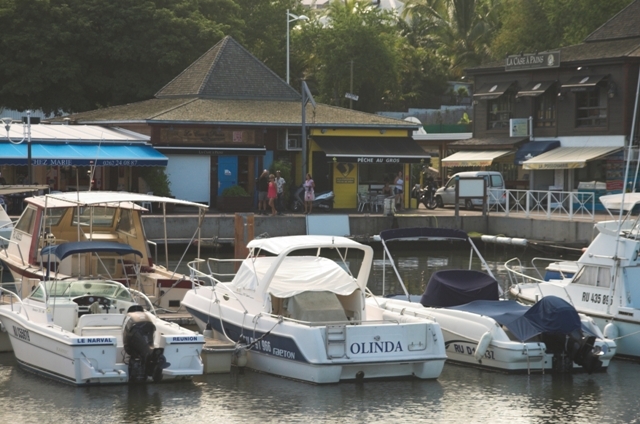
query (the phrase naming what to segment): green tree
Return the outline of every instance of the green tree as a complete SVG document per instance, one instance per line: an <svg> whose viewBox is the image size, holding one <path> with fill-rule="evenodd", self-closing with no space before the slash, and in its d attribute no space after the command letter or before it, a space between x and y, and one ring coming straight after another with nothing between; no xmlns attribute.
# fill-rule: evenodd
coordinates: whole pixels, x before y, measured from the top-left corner
<svg viewBox="0 0 640 424"><path fill-rule="evenodd" d="M0 92L0 105L21 110L32 108L52 112L74 112L115 105L151 98L153 94L227 33L234 31L238 8L232 0L0 0L0 78L3 82ZM217 20L218 16L224 16L224 21Z"/></svg>
<svg viewBox="0 0 640 424"><path fill-rule="evenodd" d="M504 0L504 7L501 15L503 24L491 46L496 59L505 55L525 52L544 51L581 43L585 38L631 2L633 0L612 0L605 2L598 0Z"/></svg>
<svg viewBox="0 0 640 424"><path fill-rule="evenodd" d="M317 100L348 108L349 102L343 95L351 90L351 69L353 65L353 91L360 97L353 107L359 110L371 112L383 109L385 93L396 91L399 85L401 56L398 49L403 43L399 36L393 15L373 6L367 0L334 0L329 7L326 23L322 23L317 15L309 25L304 25L302 33L296 39L296 45L304 45L310 53L307 56L307 77L312 79L319 94Z"/></svg>
<svg viewBox="0 0 640 424"><path fill-rule="evenodd" d="M494 35L500 24L499 16L502 0L408 0L407 5L403 12L403 17L417 20L421 22L420 26L416 27L420 32L418 39L421 46L427 49L436 51L438 55L448 60L450 77L456 78L461 76L465 68L476 66L491 57L490 46Z"/></svg>

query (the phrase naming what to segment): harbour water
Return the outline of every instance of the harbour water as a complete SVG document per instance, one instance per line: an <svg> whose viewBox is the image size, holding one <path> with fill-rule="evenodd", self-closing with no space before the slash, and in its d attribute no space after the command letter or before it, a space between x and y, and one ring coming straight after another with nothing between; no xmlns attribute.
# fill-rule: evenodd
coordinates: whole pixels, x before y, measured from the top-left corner
<svg viewBox="0 0 640 424"><path fill-rule="evenodd" d="M2 422L41 423L81 422L86 423L120 422L197 423L270 423L274 422L337 423L427 422L440 423L585 423L589 422L632 423L640 421L640 406L637 401L637 382L640 378L640 364L615 359L606 373L561 375L508 375L447 364L440 378L434 381L402 380L317 386L248 371L202 376L188 382L131 386L76 388L34 376L19 369L12 354L0 354L0 414ZM434 269L466 266L469 260L469 251L436 247L432 249L406 248L393 250L395 259L401 263L404 280L409 281L411 294L419 294ZM501 264L516 254L524 259L542 255L534 252L489 246L482 251L494 272L506 288L505 274ZM382 252L377 250L370 286L377 292L382 288ZM385 286L394 288L388 266L385 273Z"/></svg>

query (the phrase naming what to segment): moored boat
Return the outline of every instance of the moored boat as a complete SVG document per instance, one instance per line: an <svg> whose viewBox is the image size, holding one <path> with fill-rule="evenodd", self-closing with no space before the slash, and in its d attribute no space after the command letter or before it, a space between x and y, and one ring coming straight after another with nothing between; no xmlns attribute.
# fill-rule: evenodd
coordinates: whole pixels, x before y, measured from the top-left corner
<svg viewBox="0 0 640 424"><path fill-rule="evenodd" d="M434 379L440 375L446 359L440 326L434 321L409 317L389 316L388 311L364 301L373 258L373 248L343 237L319 236L290 236L253 240L248 244L249 254L245 260L198 260L190 263L193 278L202 281L208 280L212 285L198 286L186 294L183 303L202 330L211 329L219 337L231 340L237 344L239 360L255 370L314 383L333 383L345 380L362 380L382 378L411 377ZM199 271L205 263L209 273Z"/></svg>
<svg viewBox="0 0 640 424"><path fill-rule="evenodd" d="M6 330L19 365L26 370L60 381L79 386L83 385L158 382L162 380L183 379L202 374L203 366L199 355L205 342L202 335L157 318L150 300L143 293L125 286L117 281L93 278L87 279L68 278L64 279L48 279L38 283L32 293L22 299L14 293L0 288L6 302L0 306L0 321ZM117 255L122 258L143 257L140 252L127 245L105 241L72 243L44 247L42 255L63 260L68 257L91 255L99 260L103 254Z"/></svg>
<svg viewBox="0 0 640 424"><path fill-rule="evenodd" d="M559 298L549 298L531 307L525 306L514 301L500 299L501 290L484 259L473 242L464 231L421 227L382 231L379 237L385 252L384 265L389 261L405 294L389 297L373 297L366 302L375 303L397 315L434 319L440 324L444 335L449 361L503 372L566 371L580 368L590 372L606 369L616 350L616 343L607 341L591 319L578 313L571 305ZM412 241L459 242L470 246L471 256L476 255L485 270L467 269L440 270L433 273L422 297L410 295L389 250L389 244L395 241Z"/></svg>

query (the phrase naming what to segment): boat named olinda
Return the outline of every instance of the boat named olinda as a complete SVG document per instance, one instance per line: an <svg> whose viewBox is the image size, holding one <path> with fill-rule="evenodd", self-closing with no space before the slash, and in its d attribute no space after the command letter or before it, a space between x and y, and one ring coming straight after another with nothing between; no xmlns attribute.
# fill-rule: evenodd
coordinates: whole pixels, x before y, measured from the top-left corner
<svg viewBox="0 0 640 424"><path fill-rule="evenodd" d="M233 260L208 259L206 263L211 273L206 274L198 270L206 261L200 260L190 263L193 279L208 280L213 284L194 288L185 296L183 304L194 317L201 329L211 328L218 337L227 338L237 343L239 359L252 369L285 377L316 383L334 383L343 380L359 380L416 376L422 379L435 379L441 374L446 357L442 333L439 325L435 321L406 317L396 318L380 307L365 303L365 293L373 258L372 248L343 237L323 236L292 236L253 240L248 245L250 252L247 258L240 261L238 272L233 274Z"/></svg>

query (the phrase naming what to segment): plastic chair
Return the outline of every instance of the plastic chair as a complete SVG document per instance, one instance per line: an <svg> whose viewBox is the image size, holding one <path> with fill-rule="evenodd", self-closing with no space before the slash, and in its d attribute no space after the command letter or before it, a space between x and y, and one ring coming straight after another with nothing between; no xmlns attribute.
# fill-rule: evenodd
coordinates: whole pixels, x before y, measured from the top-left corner
<svg viewBox="0 0 640 424"><path fill-rule="evenodd" d="M387 197L387 196L383 194L380 194L375 196L376 197L372 199L374 207L377 213L380 207L380 210L384 210L384 202Z"/></svg>
<svg viewBox="0 0 640 424"><path fill-rule="evenodd" d="M366 206L370 206L369 194L364 192L360 192L359 194L358 192L358 205L357 209L359 212L363 212Z"/></svg>
<svg viewBox="0 0 640 424"><path fill-rule="evenodd" d="M148 201L143 201L142 203L141 201L141 206L147 209L148 209L149 212L152 213L152 202ZM148 192L147 195L153 195L153 192Z"/></svg>

